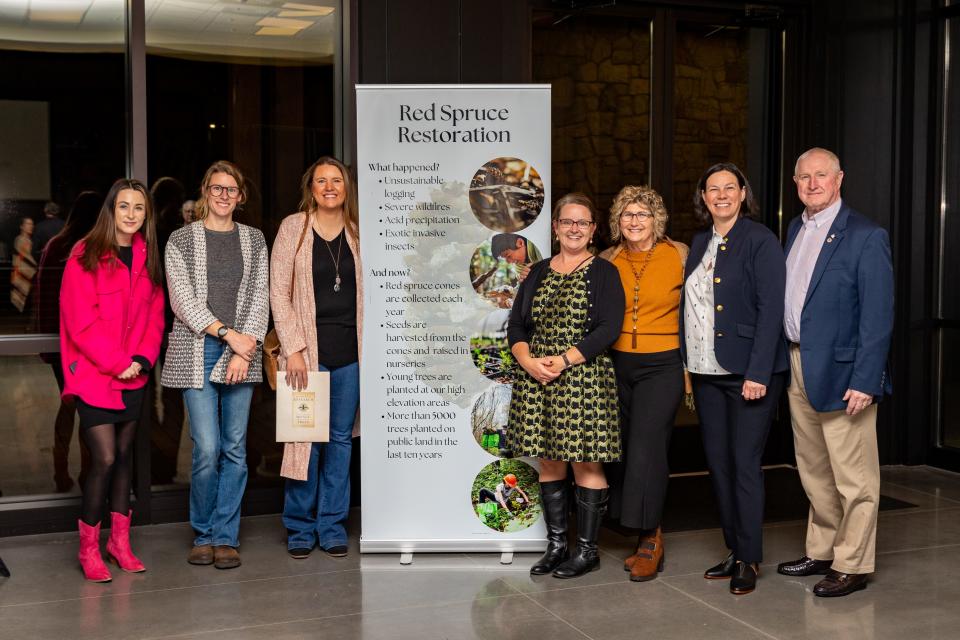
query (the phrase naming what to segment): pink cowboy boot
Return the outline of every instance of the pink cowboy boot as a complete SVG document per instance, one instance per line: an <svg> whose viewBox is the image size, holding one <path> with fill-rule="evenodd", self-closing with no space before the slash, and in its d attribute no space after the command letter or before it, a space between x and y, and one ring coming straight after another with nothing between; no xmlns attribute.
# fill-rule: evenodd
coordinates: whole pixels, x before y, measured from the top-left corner
<svg viewBox="0 0 960 640"><path fill-rule="evenodd" d="M84 573L86 580L93 582L111 582L111 575L103 561L99 547L100 523L94 526L88 525L79 519L80 548L78 558Z"/></svg>
<svg viewBox="0 0 960 640"><path fill-rule="evenodd" d="M133 553L130 546L129 533L132 511L128 511L126 516L116 512L111 512L111 526L110 537L106 546L106 551L122 570L133 573L146 571L145 567Z"/></svg>

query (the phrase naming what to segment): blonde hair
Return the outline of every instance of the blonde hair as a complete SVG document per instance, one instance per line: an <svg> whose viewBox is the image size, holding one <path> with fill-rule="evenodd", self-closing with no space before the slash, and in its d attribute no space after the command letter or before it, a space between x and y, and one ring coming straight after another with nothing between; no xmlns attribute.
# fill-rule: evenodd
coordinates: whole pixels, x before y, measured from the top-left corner
<svg viewBox="0 0 960 640"><path fill-rule="evenodd" d="M208 213L207 206L208 189L214 173L224 173L234 178L240 191L238 197L237 205L243 204L247 198L247 189L245 180L239 168L234 164L228 161L222 160L214 162L206 171L202 180L200 190L200 197L195 202L195 209L194 220L205 220Z"/></svg>
<svg viewBox="0 0 960 640"><path fill-rule="evenodd" d="M622 188L615 198L610 209L610 217L609 221L611 242L617 243L621 241L620 216L631 203L641 205L654 215L654 241L660 241L665 235L668 216L662 197L653 189L647 186L633 186L629 185Z"/></svg>

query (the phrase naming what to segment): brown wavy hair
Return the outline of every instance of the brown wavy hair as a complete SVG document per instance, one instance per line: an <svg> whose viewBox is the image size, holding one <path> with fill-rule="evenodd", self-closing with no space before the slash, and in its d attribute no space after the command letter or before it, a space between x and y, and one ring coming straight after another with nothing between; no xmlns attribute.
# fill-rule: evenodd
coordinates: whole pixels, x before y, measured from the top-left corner
<svg viewBox="0 0 960 640"><path fill-rule="evenodd" d="M629 205L635 204L641 205L654 215L654 241L660 241L665 235L668 216L663 200L659 193L650 187L646 186L635 186L629 185L622 188L615 198L610 209L609 225L610 229L610 238L613 243L621 241L621 232L619 222L621 215Z"/></svg>
<svg viewBox="0 0 960 640"><path fill-rule="evenodd" d="M552 212L552 221L558 220L559 214L563 207L572 204L586 207L590 211L592 223L596 223L598 219L598 212L591 198L582 192L571 192L559 198L555 203Z"/></svg>
<svg viewBox="0 0 960 640"><path fill-rule="evenodd" d="M84 252L80 259L81 266L89 273L100 267L100 260L105 256L113 257L112 263L115 267L119 263L116 235L115 208L117 199L120 192L127 189L137 191L143 195L145 206L145 216L143 224L138 232L143 236L147 247L146 269L152 282L158 285L163 283L163 276L156 235L156 223L152 199L146 186L137 179L119 179L111 187L104 201L92 230L83 238Z"/></svg>
<svg viewBox="0 0 960 640"><path fill-rule="evenodd" d="M204 220L208 214L207 205L208 190L213 175L217 173L223 173L229 175L234 178L240 191L237 202L237 209L241 205L246 202L248 194L247 185L242 173L238 167L230 161L222 160L217 160L206 171L201 182L200 191L200 196L195 202L195 220Z"/></svg>
<svg viewBox="0 0 960 640"><path fill-rule="evenodd" d="M345 197L343 207L344 221L349 231L355 239L359 239L359 216L357 198L356 185L350 170L346 165L336 158L331 156L323 156L310 165L303 175L301 181L301 195L300 210L311 216L317 211L319 207L312 193L312 183L315 170L320 166L327 165L337 167L344 179Z"/></svg>

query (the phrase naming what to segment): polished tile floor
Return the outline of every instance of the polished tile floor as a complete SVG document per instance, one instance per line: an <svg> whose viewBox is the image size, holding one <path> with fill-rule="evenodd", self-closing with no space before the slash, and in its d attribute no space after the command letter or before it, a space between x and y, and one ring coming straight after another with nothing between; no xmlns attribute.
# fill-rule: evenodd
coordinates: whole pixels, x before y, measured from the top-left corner
<svg viewBox="0 0 960 640"><path fill-rule="evenodd" d="M656 581L632 584L620 567L632 541L605 530L602 535L602 569L577 580L561 581L548 576L532 580L527 571L536 554L518 555L512 566L499 565L499 556L486 554L418 554L410 566L400 567L397 555L360 556L354 543L348 558L334 559L317 552L302 562L288 558L278 516L246 518L242 524L242 567L231 572L187 565L185 558L191 537L187 524L137 527L133 541L150 571L139 575L118 574L109 585L85 584L75 561L75 535L57 534L0 539L0 555L13 571L13 578L0 580L0 635L1 639L158 638L250 639L255 638L393 639L547 638L551 640L583 639L868 638L959 638L960 629L960 475L923 467L883 468L883 493L918 506L880 514L878 571L867 590L841 599L819 599L810 592L817 578L790 579L775 573L775 564L802 554L802 522L775 523L765 528L765 562L756 593L740 597L730 595L725 583L702 580L702 571L725 554L717 530L689 531L665 536L666 569Z"/></svg>

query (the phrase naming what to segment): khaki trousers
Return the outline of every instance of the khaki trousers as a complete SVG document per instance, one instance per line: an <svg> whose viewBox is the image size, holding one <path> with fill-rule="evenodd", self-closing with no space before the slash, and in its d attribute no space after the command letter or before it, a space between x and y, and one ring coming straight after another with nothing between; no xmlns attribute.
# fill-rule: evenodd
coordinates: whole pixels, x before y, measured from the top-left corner
<svg viewBox="0 0 960 640"><path fill-rule="evenodd" d="M855 416L848 416L844 411L818 412L810 406L804 387L799 347L792 345L790 351L792 379L788 390L798 471L810 505L806 542L806 556L819 560L833 560L832 570L850 574L872 573L875 569L875 547L880 481L876 428L877 406L873 404Z"/></svg>

